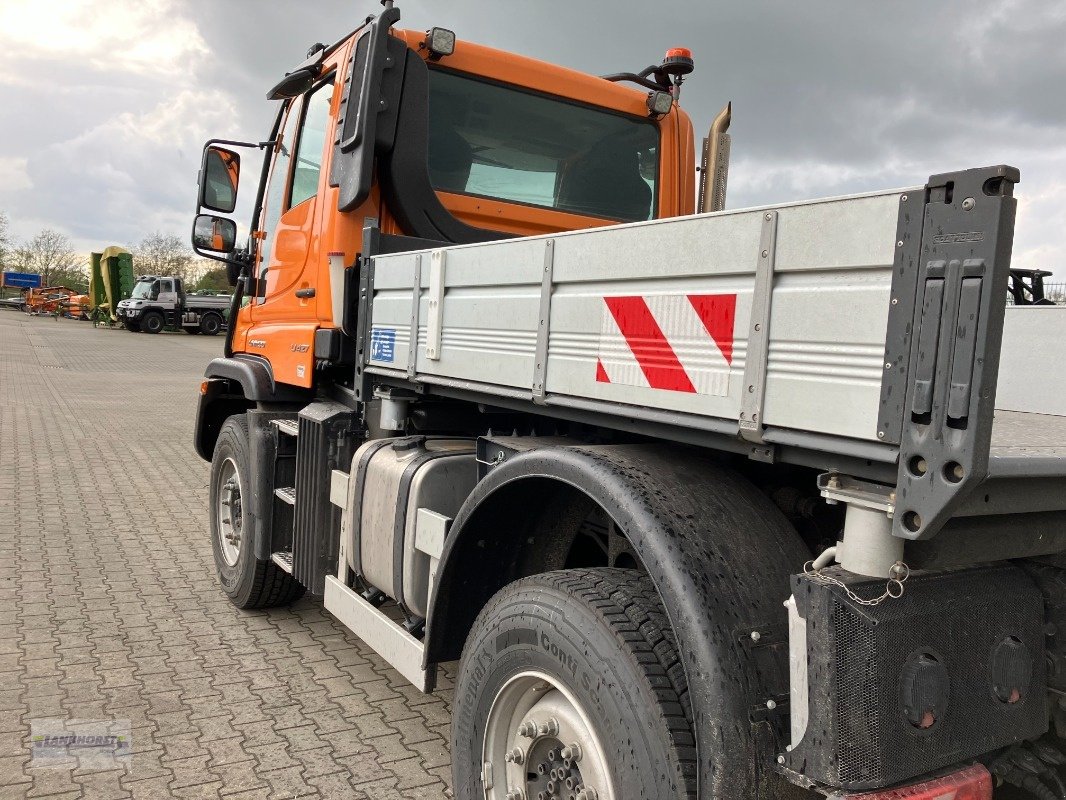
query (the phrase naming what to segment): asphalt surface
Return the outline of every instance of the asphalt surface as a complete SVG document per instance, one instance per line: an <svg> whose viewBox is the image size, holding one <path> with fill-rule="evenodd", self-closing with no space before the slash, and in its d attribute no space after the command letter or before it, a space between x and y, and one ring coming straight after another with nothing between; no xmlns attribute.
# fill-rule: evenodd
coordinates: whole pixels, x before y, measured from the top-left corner
<svg viewBox="0 0 1066 800"><path fill-rule="evenodd" d="M193 415L202 368L222 350L223 339L172 333L153 336L0 310L0 798L436 798L448 796L451 680L444 674L439 692L423 696L311 599L262 613L236 610L217 586L206 522L208 468L191 449ZM129 757L118 765L48 760L35 754L31 732L47 720L108 720L129 731Z"/></svg>

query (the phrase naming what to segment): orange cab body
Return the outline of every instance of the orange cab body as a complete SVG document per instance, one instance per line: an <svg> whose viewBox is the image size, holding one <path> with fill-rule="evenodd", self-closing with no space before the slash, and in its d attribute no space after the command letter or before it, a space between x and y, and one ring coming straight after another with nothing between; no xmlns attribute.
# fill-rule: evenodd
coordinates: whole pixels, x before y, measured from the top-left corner
<svg viewBox="0 0 1066 800"><path fill-rule="evenodd" d="M268 263L257 265L257 273L267 266L264 291L246 301L236 317L231 350L267 358L277 382L309 389L313 384L314 332L321 327L338 327L341 321L333 319L330 291L330 253L342 256L344 265L351 268L361 248L363 229L368 219L377 220L382 234L405 234L384 202L376 182L363 206L347 212L338 212L338 189L328 183L345 80L357 34L331 52L323 62L322 75L335 74L316 193L281 211L275 229L254 232L268 244ZM648 120L647 91L476 44L457 41L454 52L442 61L448 70L535 93L642 119ZM467 225L520 235L536 235L614 224L610 220L516 202L438 191L438 197L451 214ZM675 103L669 112L654 121L658 129L658 190L652 215L655 219L694 213L696 168L691 120ZM409 48L428 60L428 53L419 47L426 35L420 31L393 31ZM302 100L291 101L287 114L300 113ZM290 170L287 189L280 196L291 196L294 170ZM270 216L269 196L261 218ZM287 120L282 120L280 131L287 129Z"/></svg>

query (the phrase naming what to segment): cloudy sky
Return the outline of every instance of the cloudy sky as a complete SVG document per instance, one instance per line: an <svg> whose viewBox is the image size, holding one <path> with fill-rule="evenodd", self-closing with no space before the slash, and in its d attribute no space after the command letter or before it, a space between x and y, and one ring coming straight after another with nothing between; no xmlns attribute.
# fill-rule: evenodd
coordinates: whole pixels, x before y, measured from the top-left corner
<svg viewBox="0 0 1066 800"><path fill-rule="evenodd" d="M669 3L598 0L521 2L400 0L405 28L450 27L461 37L595 73L635 70L658 60L668 46L692 48L698 67L681 99L701 132L724 101L734 101L733 152L729 206L734 207L918 184L933 172L1005 162L1022 168L1021 208L1015 248L1015 265L1066 269L1066 4L1060 0L774 0L675 0ZM185 236L189 228L201 142L210 136L258 139L266 135L272 110L263 93L317 41L332 42L380 7L372 0L4 0L0 4L0 200L19 239L47 226L66 231L81 252L111 243L130 243L155 230Z"/></svg>

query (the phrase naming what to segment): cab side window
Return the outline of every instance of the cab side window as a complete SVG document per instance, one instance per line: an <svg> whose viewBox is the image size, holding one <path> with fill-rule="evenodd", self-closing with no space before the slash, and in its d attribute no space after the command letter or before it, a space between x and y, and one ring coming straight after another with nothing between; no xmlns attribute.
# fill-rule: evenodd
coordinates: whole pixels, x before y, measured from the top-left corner
<svg viewBox="0 0 1066 800"><path fill-rule="evenodd" d="M300 129L288 207L296 206L317 194L333 92L333 83L331 81L318 87L306 99L303 123Z"/></svg>
<svg viewBox="0 0 1066 800"><path fill-rule="evenodd" d="M266 236L260 241L260 277L264 276L269 264L273 240L278 222L283 211L288 187L288 175L291 162L291 149L302 105L302 98L298 98L290 102L285 122L275 154L265 198L261 229Z"/></svg>

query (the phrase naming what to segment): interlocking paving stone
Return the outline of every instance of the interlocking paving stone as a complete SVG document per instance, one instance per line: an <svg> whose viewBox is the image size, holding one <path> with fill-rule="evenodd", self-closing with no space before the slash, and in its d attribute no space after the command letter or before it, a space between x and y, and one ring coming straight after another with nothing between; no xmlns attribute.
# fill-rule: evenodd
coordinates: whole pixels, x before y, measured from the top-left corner
<svg viewBox="0 0 1066 800"><path fill-rule="evenodd" d="M452 682L442 674L438 693L423 696L309 597L288 608L246 612L233 608L217 586L205 519L209 468L191 450L193 416L203 367L222 350L223 337L135 334L3 310L0 321L0 798L312 798L423 799L446 797L449 780L448 727ZM45 717L130 720L132 768L94 771L30 765L30 721Z"/></svg>

